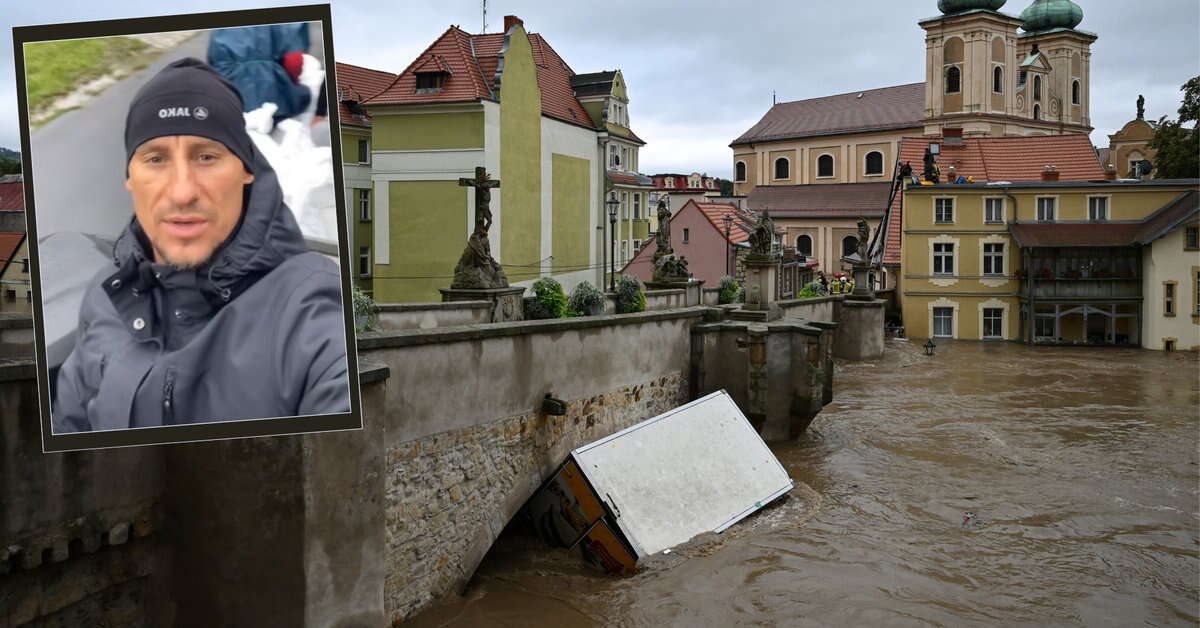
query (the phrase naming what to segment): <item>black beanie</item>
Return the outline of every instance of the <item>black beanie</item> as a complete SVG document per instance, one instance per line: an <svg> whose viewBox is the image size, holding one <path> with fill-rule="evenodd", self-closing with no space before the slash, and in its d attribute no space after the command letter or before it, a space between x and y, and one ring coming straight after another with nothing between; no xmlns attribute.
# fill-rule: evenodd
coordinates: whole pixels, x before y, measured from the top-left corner
<svg viewBox="0 0 1200 628"><path fill-rule="evenodd" d="M190 135L206 137L220 142L241 160L247 171L253 173L254 155L253 143L245 129L242 98L236 87L210 66L195 58L185 58L170 63L141 88L132 100L126 119L125 134L126 162L127 169L134 152L141 144L157 137L176 135Z"/></svg>

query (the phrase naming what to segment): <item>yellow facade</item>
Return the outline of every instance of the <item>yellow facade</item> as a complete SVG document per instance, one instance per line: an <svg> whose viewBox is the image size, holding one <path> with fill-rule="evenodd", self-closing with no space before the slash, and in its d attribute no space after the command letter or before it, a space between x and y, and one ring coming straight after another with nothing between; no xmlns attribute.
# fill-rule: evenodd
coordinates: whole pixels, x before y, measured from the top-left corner
<svg viewBox="0 0 1200 628"><path fill-rule="evenodd" d="M27 263L30 256L28 249L28 238L24 238L13 254L11 262L3 267L3 272L0 276L0 312L31 313L32 288Z"/></svg>
<svg viewBox="0 0 1200 628"><path fill-rule="evenodd" d="M1022 255L1009 229L1012 221L1036 222L1038 199L1054 199L1054 222L1089 223L1089 198L1102 198L1107 211L1106 222L1140 221L1188 191L1188 186L1085 185L1065 183L1060 186L1024 186L1006 190L1003 186L911 186L905 191L901 256L903 273L899 295L907 336L914 338L945 337L974 340L991 339L1020 340L1021 281ZM1140 339L1136 316L1142 316L1146 322L1143 345L1152 348L1156 337L1176 338L1179 349L1200 345L1200 340L1176 330L1178 320L1191 323L1191 293L1198 278L1186 275L1191 265L1200 265L1200 252L1179 250L1176 255L1158 254L1164 261L1158 265L1174 278L1160 279L1150 257L1143 265L1143 309L1139 312L1137 303L1116 303L1113 333ZM1096 315L1089 324L1083 313L1063 316L1053 334L1067 341L1084 341L1097 331ZM1156 289L1164 281L1176 281L1177 315L1164 322L1155 323L1154 308L1159 306ZM1183 236L1177 234L1145 248L1145 252L1180 248ZM986 221L985 209L990 199L999 212L997 221ZM984 313L1001 319L989 327L990 334L984 334ZM935 330L935 308L940 308L944 323ZM989 243L991 260L985 263L985 246ZM945 313L953 312L949 326L945 325ZM1200 315L1193 317L1200 331Z"/></svg>

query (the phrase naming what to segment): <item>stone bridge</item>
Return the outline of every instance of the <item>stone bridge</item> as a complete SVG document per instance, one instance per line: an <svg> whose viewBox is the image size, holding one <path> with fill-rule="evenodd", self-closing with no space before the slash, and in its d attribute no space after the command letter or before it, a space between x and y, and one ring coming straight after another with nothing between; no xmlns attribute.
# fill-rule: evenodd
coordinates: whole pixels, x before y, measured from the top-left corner
<svg viewBox="0 0 1200 628"><path fill-rule="evenodd" d="M762 342L727 325L721 306L672 307L643 313L545 321L418 327L362 334L359 339L365 430L358 431L42 455L34 371L29 359L0 360L0 628L29 624L190 625L202 625L378 626L413 615L438 598L461 591L505 525L569 451L714 390L726 387L743 408L815 413L832 395L831 354L840 343L833 325L806 324L805 320L838 321L843 305L839 296L780 303L788 313L778 335ZM763 394L764 377L790 376L805 392L793 399ZM565 416L549 416L539 410L546 393L568 402ZM22 325L0 324L0 347L5 347L4 331L23 333ZM411 320L435 321L419 311Z"/></svg>

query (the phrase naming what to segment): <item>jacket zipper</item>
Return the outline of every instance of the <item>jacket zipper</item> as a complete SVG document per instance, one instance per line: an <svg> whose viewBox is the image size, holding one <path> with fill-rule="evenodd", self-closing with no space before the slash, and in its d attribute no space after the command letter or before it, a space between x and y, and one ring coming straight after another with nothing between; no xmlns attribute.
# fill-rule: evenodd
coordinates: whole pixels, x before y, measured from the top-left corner
<svg viewBox="0 0 1200 628"><path fill-rule="evenodd" d="M172 425L175 423L174 418L174 406L173 393L175 378L175 367L168 367L165 377L163 392L163 425Z"/></svg>

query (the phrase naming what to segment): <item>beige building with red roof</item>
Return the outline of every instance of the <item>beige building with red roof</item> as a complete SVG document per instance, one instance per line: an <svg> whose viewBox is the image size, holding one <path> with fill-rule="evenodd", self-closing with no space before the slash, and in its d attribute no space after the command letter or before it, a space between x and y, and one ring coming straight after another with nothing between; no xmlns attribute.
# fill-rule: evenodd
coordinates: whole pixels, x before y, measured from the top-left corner
<svg viewBox="0 0 1200 628"><path fill-rule="evenodd" d="M733 151L735 194L750 195L756 186L861 183L887 181L894 177L899 141L904 136L939 135L952 128L967 137L1090 133L1090 46L1096 35L1075 29L1083 14L1046 17L1032 5L1019 18L1000 12L1004 0L959 0L938 3L943 15L919 21L926 34L926 78L924 82L869 89L836 95L775 104L762 119L730 144Z"/></svg>
<svg viewBox="0 0 1200 628"><path fill-rule="evenodd" d="M343 155L347 163L347 190L358 222L369 234L355 240L361 286L370 286L378 302L440 301L439 288L449 287L456 264L475 222L475 191L458 183L482 166L501 185L491 193L490 249L513 285L528 285L541 276L553 276L569 290L583 279L598 285L609 262L610 227L604 201L614 193L620 209L615 239L627 260L639 238L644 240L651 229L646 203L651 181L636 172L637 150L644 143L629 127L627 91L619 71L577 75L540 34L528 32L520 19L507 15L503 33L472 34L452 25L397 75L338 63L339 111L343 125ZM606 158L611 151L620 157L610 164Z"/></svg>
<svg viewBox="0 0 1200 628"><path fill-rule="evenodd" d="M890 208L882 248L882 264L899 277L898 297L908 337L916 338L1018 341L1037 344L1138 346L1155 349L1187 349L1200 346L1200 264L1198 180L1118 180L1101 166L1085 135L983 138L904 138L900 148L901 159L919 164L927 149L936 143L942 182L934 185L909 183ZM959 177L970 179L970 183L951 183Z"/></svg>
<svg viewBox="0 0 1200 628"><path fill-rule="evenodd" d="M32 294L28 247L26 233L0 233L0 312L8 312L31 313Z"/></svg>

